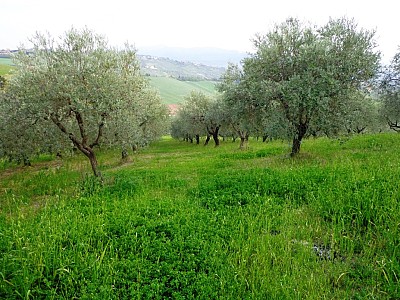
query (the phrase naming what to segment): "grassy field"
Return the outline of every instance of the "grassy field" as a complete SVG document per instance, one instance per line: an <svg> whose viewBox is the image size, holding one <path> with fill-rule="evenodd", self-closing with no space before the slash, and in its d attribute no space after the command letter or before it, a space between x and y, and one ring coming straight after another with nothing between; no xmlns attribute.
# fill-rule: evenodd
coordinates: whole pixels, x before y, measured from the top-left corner
<svg viewBox="0 0 400 300"><path fill-rule="evenodd" d="M103 186L86 173L90 172L89 163L80 156L59 160L44 156L37 159L32 168L23 168L4 162L0 163L0 299L250 299L400 299L400 251L400 158L398 152L400 136L395 134L359 136L343 140L311 139L304 142L301 154L295 158L288 158L289 144L276 141L265 144L252 140L247 151L238 151L238 144L227 141L217 148L184 143L166 138L131 157L131 161L122 163L117 152L100 153L99 159L105 179Z"/></svg>
<svg viewBox="0 0 400 300"><path fill-rule="evenodd" d="M169 104L177 104L182 102L186 96L188 96L192 90L200 91L207 95L212 96L216 94L215 87L215 82L211 81L181 81L173 78L165 77L149 77L151 86L155 88L159 93L164 103Z"/></svg>
<svg viewBox="0 0 400 300"><path fill-rule="evenodd" d="M0 75L5 75L9 73L12 67L12 60L9 58L0 58Z"/></svg>
<svg viewBox="0 0 400 300"><path fill-rule="evenodd" d="M7 65L12 66L13 64L12 59L10 58L4 58L0 57L0 65Z"/></svg>

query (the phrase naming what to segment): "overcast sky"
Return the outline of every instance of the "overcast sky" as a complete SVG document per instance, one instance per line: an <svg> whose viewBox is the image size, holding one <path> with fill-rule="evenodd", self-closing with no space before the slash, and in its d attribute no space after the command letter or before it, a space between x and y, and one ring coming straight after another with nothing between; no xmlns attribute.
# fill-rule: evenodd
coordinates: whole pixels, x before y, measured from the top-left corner
<svg viewBox="0 0 400 300"><path fill-rule="evenodd" d="M127 41L137 47L160 45L175 47L214 47L231 50L252 51L251 39L257 33L267 33L274 23L282 22L290 16L319 25L325 24L331 17L335 18L344 16L355 19L360 26L367 29L377 29L376 39L386 61L394 55L400 42L400 21L398 0L363 1L355 0L333 0L327 1L319 0L246 0L242 1L232 0L130 0L19 0L0 0L0 49L14 49L23 44L29 47L28 38L33 36L36 31L47 32L57 37L72 27L81 28L85 26L107 37L112 46L121 46Z"/></svg>

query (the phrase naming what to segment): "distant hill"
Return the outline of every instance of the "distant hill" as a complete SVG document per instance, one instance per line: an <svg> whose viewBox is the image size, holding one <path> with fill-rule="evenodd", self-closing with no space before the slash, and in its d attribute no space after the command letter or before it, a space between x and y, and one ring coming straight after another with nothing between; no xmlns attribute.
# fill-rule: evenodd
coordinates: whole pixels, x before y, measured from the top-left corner
<svg viewBox="0 0 400 300"><path fill-rule="evenodd" d="M227 68L228 63L233 63L238 64L241 60L247 56L247 53L237 51L220 49L218 48L204 48L200 47L196 48L168 47L162 46L156 46L152 47L138 47L138 55L148 55L158 57L167 57L172 60L175 60L185 62L190 62L210 66Z"/></svg>
<svg viewBox="0 0 400 300"><path fill-rule="evenodd" d="M179 61L164 57L158 57L147 55L138 55L138 59L140 63L143 75L162 77L172 77L181 80L219 80L221 76L224 72L226 68L209 66L203 64L186 61ZM0 65L3 65L3 69L9 70L10 66L12 66L11 53L3 53L0 57ZM5 66L9 66L6 69Z"/></svg>
<svg viewBox="0 0 400 300"><path fill-rule="evenodd" d="M147 55L137 55L140 62L142 71L143 74L148 76L167 77L172 77L181 80L219 80L221 76L224 72L226 68L220 67L216 67L190 62L186 62L174 60L170 59L171 58L158 57Z"/></svg>
<svg viewBox="0 0 400 300"><path fill-rule="evenodd" d="M172 60L168 58L161 58L148 56L138 55L139 60L143 74L148 76L149 82L152 87L158 91L164 103L169 104L178 104L183 102L184 98L190 94L192 90L200 91L209 96L216 95L215 85L226 68L218 67L214 67L188 62L183 62ZM12 59L1 57L0 60L0 75L7 74L12 67Z"/></svg>
<svg viewBox="0 0 400 300"><path fill-rule="evenodd" d="M169 77L149 77L150 83L151 86L158 91L164 103L169 104L178 104L184 101L184 98L190 94L193 90L201 92L211 97L217 94L215 87L216 82L212 81L182 81Z"/></svg>

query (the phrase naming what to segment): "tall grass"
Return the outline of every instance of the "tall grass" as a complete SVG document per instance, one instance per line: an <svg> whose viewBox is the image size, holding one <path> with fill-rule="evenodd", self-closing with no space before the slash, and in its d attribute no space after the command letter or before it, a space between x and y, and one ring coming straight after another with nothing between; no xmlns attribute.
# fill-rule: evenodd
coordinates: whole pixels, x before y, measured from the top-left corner
<svg viewBox="0 0 400 300"><path fill-rule="evenodd" d="M99 160L103 166L105 183L101 184L90 176L79 175L90 170L84 159L73 158L60 162L42 162L29 169L21 169L6 165L0 171L0 298L9 299L29 298L80 299L387 299L400 299L399 277L400 273L400 217L399 198L400 160L397 149L400 137L394 134L358 136L347 140L310 139L304 142L301 154L295 158L287 157L288 145L280 142L264 143L251 141L249 150L239 152L237 143L225 142L217 149L165 139L131 158L131 163L121 164L112 152L101 153Z"/></svg>

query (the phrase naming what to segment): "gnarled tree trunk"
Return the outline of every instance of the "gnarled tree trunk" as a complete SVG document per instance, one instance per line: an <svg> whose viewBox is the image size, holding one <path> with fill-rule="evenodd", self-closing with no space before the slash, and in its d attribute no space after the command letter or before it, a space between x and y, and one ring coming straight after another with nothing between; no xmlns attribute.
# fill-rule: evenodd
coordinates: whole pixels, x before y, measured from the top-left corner
<svg viewBox="0 0 400 300"><path fill-rule="evenodd" d="M308 123L299 123L297 127L296 132L293 139L292 148L290 156L294 156L300 152L301 144L302 140L306 133L308 128Z"/></svg>
<svg viewBox="0 0 400 300"><path fill-rule="evenodd" d="M215 143L215 147L219 146L220 145L219 136L218 138L219 132L219 126L216 126L214 130L212 131L212 135Z"/></svg>
<svg viewBox="0 0 400 300"><path fill-rule="evenodd" d="M211 136L211 135L207 133L207 136L205 141L204 146L207 146L210 140Z"/></svg>
<svg viewBox="0 0 400 300"><path fill-rule="evenodd" d="M89 158L91 166L93 172L96 177L101 177L101 173L98 170L98 164L96 156L93 150L94 149L89 149L87 153L84 152L85 155Z"/></svg>
<svg viewBox="0 0 400 300"><path fill-rule="evenodd" d="M58 115L54 113L49 116L53 122L63 133L67 135L72 142L74 146L78 149L89 159L93 173L97 177L101 178L101 174L98 170L98 164L95 153L93 149L95 146L99 145L99 141L103 134L104 120L107 114L101 114L102 118L99 124L98 129L97 136L93 143L88 146L88 137L85 128L82 115L76 111L71 111L75 114L78 125L81 137L80 141L72 132L68 132L67 128L62 123Z"/></svg>
<svg viewBox="0 0 400 300"><path fill-rule="evenodd" d="M241 132L238 132L240 137L240 150L243 150L247 148L248 144L249 133L245 131Z"/></svg>

